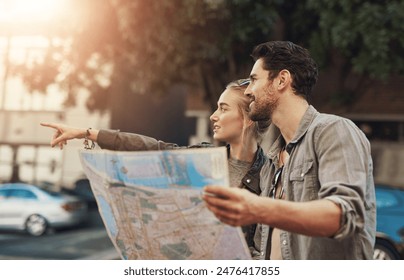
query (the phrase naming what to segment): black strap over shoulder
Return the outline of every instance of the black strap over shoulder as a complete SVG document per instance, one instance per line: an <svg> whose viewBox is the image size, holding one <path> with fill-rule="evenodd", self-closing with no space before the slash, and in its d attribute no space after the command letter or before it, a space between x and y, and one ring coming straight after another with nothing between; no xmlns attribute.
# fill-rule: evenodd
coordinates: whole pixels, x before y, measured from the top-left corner
<svg viewBox="0 0 404 280"><path fill-rule="evenodd" d="M202 142L200 143L188 146L188 148L210 148L215 147L214 145L208 142Z"/></svg>

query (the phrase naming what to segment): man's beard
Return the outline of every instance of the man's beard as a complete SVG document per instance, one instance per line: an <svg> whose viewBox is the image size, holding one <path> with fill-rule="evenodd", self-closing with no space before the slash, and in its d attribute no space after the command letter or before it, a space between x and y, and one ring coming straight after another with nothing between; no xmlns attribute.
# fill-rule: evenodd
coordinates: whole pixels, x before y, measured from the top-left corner
<svg viewBox="0 0 404 280"><path fill-rule="evenodd" d="M267 123L272 122L272 115L275 110L278 106L279 101L279 97L274 95L275 91L271 80L264 90L265 94L263 98L259 101L255 98L252 100L254 101L253 106L250 110L249 115L250 119L254 121Z"/></svg>
<svg viewBox="0 0 404 280"><path fill-rule="evenodd" d="M266 99L264 101L258 102L255 100L253 108L250 108L249 116L252 121L259 121L270 122L272 114L277 107L278 105L278 99L274 100Z"/></svg>

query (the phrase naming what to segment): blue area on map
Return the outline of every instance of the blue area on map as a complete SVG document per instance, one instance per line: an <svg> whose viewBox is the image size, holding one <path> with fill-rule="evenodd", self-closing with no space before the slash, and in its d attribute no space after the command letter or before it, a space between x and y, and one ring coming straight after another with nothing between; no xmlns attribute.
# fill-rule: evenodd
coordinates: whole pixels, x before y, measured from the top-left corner
<svg viewBox="0 0 404 280"><path fill-rule="evenodd" d="M109 229L110 233L113 237L116 237L117 235L117 227L116 222L113 215L112 211L109 205L106 200L102 196L98 195L97 197L98 205L104 219L105 224L106 222L106 227Z"/></svg>
<svg viewBox="0 0 404 280"><path fill-rule="evenodd" d="M195 163L190 160L187 161L189 161L187 165L187 172L191 182L190 185L194 187L198 187L201 188L208 184L208 182L207 178L199 173L196 168L194 164Z"/></svg>
<svg viewBox="0 0 404 280"><path fill-rule="evenodd" d="M210 163L211 159L211 155L201 153L196 158L195 154L177 153L172 153L172 151L161 151L144 155L138 153L131 155L127 153L123 155L117 154L83 154L86 161L95 168L105 174L112 180L121 182L124 184L130 184L142 186L150 186L155 188L164 189L173 187L182 186L198 189L200 189L209 184L224 185L224 175L220 178L213 178L207 175L212 173L211 166L203 166L206 174L201 174L198 170L198 164L203 164ZM139 167L139 172L135 169ZM132 173L137 174L134 177Z"/></svg>

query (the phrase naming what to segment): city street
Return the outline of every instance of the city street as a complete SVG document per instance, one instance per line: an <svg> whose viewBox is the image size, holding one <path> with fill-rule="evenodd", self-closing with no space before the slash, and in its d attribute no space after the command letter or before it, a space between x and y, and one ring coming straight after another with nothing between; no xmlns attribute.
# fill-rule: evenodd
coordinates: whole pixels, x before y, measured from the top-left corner
<svg viewBox="0 0 404 280"><path fill-rule="evenodd" d="M0 231L0 260L46 260L50 259L61 260L84 259L96 260L101 259L119 259L119 256L108 236L102 224L97 223L79 228L65 230L55 231L40 237L33 237L23 233L6 231Z"/></svg>

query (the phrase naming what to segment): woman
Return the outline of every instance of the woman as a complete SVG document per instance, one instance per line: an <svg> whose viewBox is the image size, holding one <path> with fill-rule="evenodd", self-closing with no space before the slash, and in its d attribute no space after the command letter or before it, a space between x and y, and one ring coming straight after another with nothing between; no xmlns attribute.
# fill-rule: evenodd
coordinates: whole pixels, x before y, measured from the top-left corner
<svg viewBox="0 0 404 280"><path fill-rule="evenodd" d="M255 194L259 195L261 192L259 184L259 175L261 168L265 161L265 157L262 149L259 145L260 137L261 133L268 127L268 123L259 123L251 121L248 116L250 99L243 94L249 83L249 80L239 80L229 83L219 99L217 105L217 109L210 117L213 127L213 138L217 141L227 143L229 169L230 185L234 187L244 188ZM52 147L57 145L62 149L69 139L85 139L85 146L89 146L88 141L97 142L100 147L104 149L124 151L159 150L182 148L176 144L163 142L147 136L142 135L109 130L102 130L70 127L62 124L46 123L41 123L42 126L53 128L56 130L51 142ZM256 229L256 225L249 225L242 228L248 245L254 257L258 252L253 248L260 248L260 244L254 245L254 236ZM208 143L201 143L201 144L185 147L186 148L213 147Z"/></svg>

